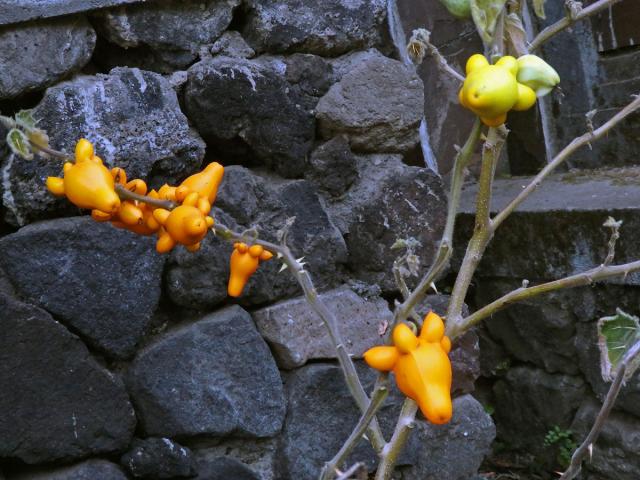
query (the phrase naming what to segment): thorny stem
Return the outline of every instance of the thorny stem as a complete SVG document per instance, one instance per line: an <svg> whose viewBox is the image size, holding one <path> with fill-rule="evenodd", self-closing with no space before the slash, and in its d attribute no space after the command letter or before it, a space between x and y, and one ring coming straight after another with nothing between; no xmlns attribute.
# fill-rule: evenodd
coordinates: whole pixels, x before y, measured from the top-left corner
<svg viewBox="0 0 640 480"><path fill-rule="evenodd" d="M521 287L503 296L482 308L465 318L460 323L459 328L462 333L469 328L498 311L514 303L560 289L571 288L588 285L610 278L620 276L625 277L631 273L640 271L640 261L636 261L624 264L609 266L602 265L581 273L553 281L530 287Z"/></svg>
<svg viewBox="0 0 640 480"><path fill-rule="evenodd" d="M446 59L440 52L436 46L431 43L430 39L431 31L421 28L413 31L412 35L409 41L407 48L410 57L415 64L419 65L423 61L425 53L430 55L435 61L439 69L446 73L459 82L464 82L465 77L450 66Z"/></svg>
<svg viewBox="0 0 640 480"><path fill-rule="evenodd" d="M446 226L436 260L419 285L405 301L402 305L396 309L395 321L404 320L414 306L423 299L431 283L436 276L446 265L450 257L456 215L458 210L464 170L473 152L481 131L481 122L477 118L474 126L465 144L456 158L451 186L451 195ZM410 431L413 426L418 407L412 399L406 398L391 440L384 446L375 479L380 480L388 480L391 476L399 455L407 441ZM490 171L491 180L495 172L495 166L506 137L506 129L501 127L498 134L491 134L495 129L490 129L489 138L487 144L497 136L490 149L495 150L493 154L484 153L483 158L483 171ZM490 184L488 194L490 197Z"/></svg>
<svg viewBox="0 0 640 480"><path fill-rule="evenodd" d="M417 405L411 398L406 398L403 404L401 412L393 434L391 439L383 448L381 454L381 459L376 473L375 480L387 480L391 478L395 465L400 454L405 445L411 430L414 426L415 416L418 409Z"/></svg>
<svg viewBox="0 0 640 480"><path fill-rule="evenodd" d="M329 461L325 465L320 475L320 480L331 480L336 475L336 471L345 460L362 438L368 425L372 420L379 409L383 404L389 392L388 385L388 374L386 373L380 376L376 383L368 408L362 415L356 426L337 454Z"/></svg>
<svg viewBox="0 0 640 480"><path fill-rule="evenodd" d="M470 240L453 288L447 313L446 333L452 340L462 332L459 327L464 301L473 276L487 245L491 239L494 231L490 217L491 196L495 169L508 133L504 125L497 128L490 128L483 150L483 154L476 205L476 216L473 236Z"/></svg>
<svg viewBox="0 0 640 480"><path fill-rule="evenodd" d="M493 228L494 230L526 199L540 184L546 177L576 151L580 148L600 138L604 135L621 121L639 108L640 108L640 95L636 95L634 100L624 107L615 115L597 129L588 132L570 142L551 162L547 164L520 194L512 201L497 215L493 218Z"/></svg>
<svg viewBox="0 0 640 480"><path fill-rule="evenodd" d="M407 285L402 272L401 268L401 264L404 259L406 259L406 255L398 258L393 262L392 270L396 284L400 290L401 293L404 300L408 298L411 293ZM410 316L419 324L422 320L413 308L410 312Z"/></svg>
<svg viewBox="0 0 640 480"><path fill-rule="evenodd" d="M346 349L345 344L338 329L336 318L319 296L308 272L296 259L287 246L256 239L254 243L262 246L273 253L277 254L288 267L302 288L308 303L324 323L329 332L330 337L335 349L348 387L362 413L367 411L370 401L360 381L353 362ZM380 451L385 443L385 441L378 423L374 417L369 424L367 434L372 446L376 452ZM243 235L233 231L223 225L217 224L212 227L213 231L221 237L231 241L242 241Z"/></svg>
<svg viewBox="0 0 640 480"><path fill-rule="evenodd" d="M600 0L592 4L579 10L568 8L566 16L560 20L542 30L533 40L530 44L529 49L532 52L539 48L544 43L557 34L572 25L572 24L598 12L616 3L621 0Z"/></svg>
<svg viewBox="0 0 640 480"><path fill-rule="evenodd" d="M577 476L580 472L583 459L591 449L593 445L596 441L608 417L623 384L628 365L640 354L640 341L638 341L628 351L620 362L616 370L615 379L610 387L604 402L587 437L574 453L572 456L570 466L561 476L559 480L571 480Z"/></svg>
<svg viewBox="0 0 640 480"><path fill-rule="evenodd" d="M464 145L455 158L451 181L447 217L444 232L437 251L433 264L410 295L396 311L396 323L407 318L414 307L424 299L432 283L449 262L453 249L453 238L456 216L458 212L460 201L465 169L469 163L480 135L482 127L481 121L477 118Z"/></svg>

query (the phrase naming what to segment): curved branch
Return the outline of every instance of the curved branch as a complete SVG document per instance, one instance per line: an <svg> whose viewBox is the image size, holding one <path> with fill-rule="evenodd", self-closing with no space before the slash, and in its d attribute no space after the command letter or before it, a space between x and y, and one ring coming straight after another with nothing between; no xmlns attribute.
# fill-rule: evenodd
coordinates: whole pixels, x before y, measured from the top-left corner
<svg viewBox="0 0 640 480"><path fill-rule="evenodd" d="M492 220L494 230L533 192L544 179L581 147L587 145L603 136L624 119L640 107L640 95L636 95L633 101L620 110L620 111L597 129L590 131L575 139L568 145L549 163L534 178L527 187L498 214Z"/></svg>
<svg viewBox="0 0 640 480"><path fill-rule="evenodd" d="M571 288L588 285L610 278L620 276L626 277L630 273L640 271L640 260L633 262L611 266L601 265L585 272L542 284L530 287L522 287L511 292L501 297L470 315L463 320L460 327L463 331L469 328L498 311L512 304L522 300L535 297L553 291L566 288Z"/></svg>
<svg viewBox="0 0 640 480"><path fill-rule="evenodd" d="M640 353L640 341L637 341L624 356L617 369L615 378L608 392L604 402L587 437L572 456L570 466L562 475L559 480L572 480L580 473L582 461L589 451L591 447L596 441L613 406L623 384L623 380L628 366Z"/></svg>
<svg viewBox="0 0 640 480"><path fill-rule="evenodd" d="M600 0L582 9L576 15L571 15L570 10L564 18L542 30L533 40L529 46L529 50L532 52L540 47L544 43L554 36L572 25L572 24L598 12L620 1L621 0Z"/></svg>

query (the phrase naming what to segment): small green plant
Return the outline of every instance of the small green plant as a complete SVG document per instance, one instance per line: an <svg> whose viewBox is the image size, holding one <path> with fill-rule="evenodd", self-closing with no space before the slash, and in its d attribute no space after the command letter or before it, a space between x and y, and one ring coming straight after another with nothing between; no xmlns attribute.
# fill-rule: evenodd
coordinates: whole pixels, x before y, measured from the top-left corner
<svg viewBox="0 0 640 480"><path fill-rule="evenodd" d="M562 468L567 468L570 464L573 451L576 449L577 445L573 438L573 432L567 429L563 429L556 425L546 433L544 440L544 446L549 447L556 446L558 452L556 458L557 461Z"/></svg>

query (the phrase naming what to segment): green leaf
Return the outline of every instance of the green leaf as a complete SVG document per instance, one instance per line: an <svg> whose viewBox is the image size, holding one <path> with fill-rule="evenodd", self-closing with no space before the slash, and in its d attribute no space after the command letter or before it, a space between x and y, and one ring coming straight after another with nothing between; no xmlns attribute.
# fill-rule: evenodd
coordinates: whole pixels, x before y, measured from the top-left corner
<svg viewBox="0 0 640 480"><path fill-rule="evenodd" d="M544 9L545 0L533 0L533 3L534 11L537 16L542 19L546 19L546 17Z"/></svg>
<svg viewBox="0 0 640 480"><path fill-rule="evenodd" d="M30 148L29 141L26 135L20 129L14 128L8 132L6 140L8 145L14 153L27 160L33 160L33 155Z"/></svg>
<svg viewBox="0 0 640 480"><path fill-rule="evenodd" d="M15 120L18 125L22 126L25 130L30 130L36 127L36 121L33 116L33 110L29 109L30 110L21 110L15 114Z"/></svg>
<svg viewBox="0 0 640 480"><path fill-rule="evenodd" d="M601 318L598 322L598 342L601 358L601 370L603 378L607 381L612 381L615 377L616 370L620 362L632 346L640 341L640 320L636 317L628 314L617 308L615 316L605 317ZM628 364L624 379L628 379L638 367L640 363L640 356L637 356Z"/></svg>
<svg viewBox="0 0 640 480"><path fill-rule="evenodd" d="M470 2L472 17L478 31L480 35L485 43L490 43L493 37L497 20L506 3L506 0L471 0Z"/></svg>

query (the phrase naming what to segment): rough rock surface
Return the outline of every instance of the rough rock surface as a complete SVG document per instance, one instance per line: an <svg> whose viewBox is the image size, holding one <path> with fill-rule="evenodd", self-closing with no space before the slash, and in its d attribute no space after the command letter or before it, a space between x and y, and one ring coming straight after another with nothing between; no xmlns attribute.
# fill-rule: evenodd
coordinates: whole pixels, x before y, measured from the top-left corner
<svg viewBox="0 0 640 480"><path fill-rule="evenodd" d="M73 0L47 0L45 3L40 0L3 0L3 6L7 7L0 11L0 25L6 25L44 18L61 16L76 13L87 12L96 9L119 5L129 3L141 2L146 0L83 0L79 1ZM19 8L7 8L9 7L21 7Z"/></svg>
<svg viewBox="0 0 640 480"><path fill-rule="evenodd" d="M317 101L289 82L286 77L287 66L282 60L266 61L217 56L200 62L190 68L185 93L185 104L187 113L200 133L217 154L234 160L252 158L271 167L281 174L288 177L300 176L304 171L315 134L315 119L311 111Z"/></svg>
<svg viewBox="0 0 640 480"><path fill-rule="evenodd" d="M331 196L339 196L346 192L356 178L357 174L356 157L351 151L346 136L337 136L315 149L311 155L307 172L305 173L305 177L324 191L328 192Z"/></svg>
<svg viewBox="0 0 640 480"><path fill-rule="evenodd" d="M219 55L231 57L246 58L251 58L255 56L255 52L246 42L239 32L235 31L226 31L211 47L209 52L213 55Z"/></svg>
<svg viewBox="0 0 640 480"><path fill-rule="evenodd" d="M295 370L287 379L286 386L288 401L287 415L276 454L276 478L312 479L317 477L324 463L335 455L351 432L359 419L360 413L350 395L339 367L329 364L315 363ZM389 433L394 426L403 398L394 387L377 416L383 425L383 430ZM346 463L350 465L357 461L364 462L369 470L374 469L377 463L375 454L366 440L362 440L349 457ZM358 365L360 375L366 391L370 391L376 376L373 371L364 365ZM399 466L413 463L416 445L412 438L399 459ZM305 432L314 432L312 437Z"/></svg>
<svg viewBox="0 0 640 480"><path fill-rule="evenodd" d="M495 399L495 417L499 440L507 443L511 449L522 449L534 455L543 453L545 434L556 426L565 429L569 427L572 419L588 391L588 387L581 377L557 374L550 374L542 370L528 367L516 367L510 369L504 378L496 382L493 388Z"/></svg>
<svg viewBox="0 0 640 480"><path fill-rule="evenodd" d="M241 462L232 458L226 457L218 457L216 458L204 460L198 463L198 473L195 479L200 480L264 480L260 475Z"/></svg>
<svg viewBox="0 0 640 480"><path fill-rule="evenodd" d="M0 239L0 264L20 296L44 308L76 331L92 345L112 356L120 358L132 355L158 303L160 295L164 258L156 253L152 239L139 237L129 232L117 229L108 224L98 224L88 217L75 217L30 225Z"/></svg>
<svg viewBox="0 0 640 480"><path fill-rule="evenodd" d="M127 477L121 469L115 464L105 460L96 459L93 459L68 467L59 468L44 472L40 472L28 473L10 477L13 480L127 480Z"/></svg>
<svg viewBox="0 0 640 480"><path fill-rule="evenodd" d="M454 400L453 407L454 414L450 423L441 426L422 421L416 422L416 432L412 436L417 436L422 447L421 455L416 456L416 463L412 466L402 470L402 480L467 480L473 478L485 457L489 452L497 431L491 418L485 411L482 405L470 395L465 395Z"/></svg>
<svg viewBox="0 0 640 480"><path fill-rule="evenodd" d="M22 95L29 92L40 90L81 69L90 59L95 45L96 35L88 21L82 15L71 18L61 18L5 27L0 32L0 65L12 67L0 70L0 100Z"/></svg>
<svg viewBox="0 0 640 480"><path fill-rule="evenodd" d="M622 413L612 412L605 423L596 443L593 449L593 455L589 462L585 462L584 466L589 480L595 480L599 478L626 480L635 480L640 470L640 455L637 448L640 441L640 421L637 417ZM589 397L583 403L577 413L571 428L575 438L580 439L585 438L591 428L596 417L601 407L600 403Z"/></svg>
<svg viewBox="0 0 640 480"><path fill-rule="evenodd" d="M134 413L123 384L93 359L82 342L43 310L17 301L0 293L0 315L4 332L0 337L0 407L0 456L19 459L27 463L39 463L60 460L68 461L92 454L109 453L126 447L132 437L135 424Z"/></svg>
<svg viewBox="0 0 640 480"><path fill-rule="evenodd" d="M301 0L248 0L248 19L243 32L249 42L257 51L282 52L303 52L326 56L334 56L349 51L380 45L385 35L386 2L382 0L326 0L320 3Z"/></svg>
<svg viewBox="0 0 640 480"><path fill-rule="evenodd" d="M552 373L563 373L574 375L579 374L579 366L575 356L578 354L575 343L576 324L579 320L574 307L576 290L566 292L553 292L545 296L543 300L535 299L521 302L493 315L485 324L492 338L500 342L510 355L521 361L532 363ZM497 279L491 282L479 282L477 286L476 300L483 305L521 286L521 282Z"/></svg>
<svg viewBox="0 0 640 480"><path fill-rule="evenodd" d="M97 27L100 33L111 42L123 48L114 52L113 45L106 46L105 51L111 52L115 65L124 63L128 65L168 73L173 70L186 68L197 59L201 47L211 46L231 23L234 9L240 4L240 0L163 0L105 10L96 14Z"/></svg>
<svg viewBox="0 0 640 480"><path fill-rule="evenodd" d="M164 479L191 477L195 474L195 462L190 450L167 438L149 438L145 439L134 439L130 448L121 458L121 463L135 478Z"/></svg>
<svg viewBox="0 0 640 480"><path fill-rule="evenodd" d="M277 441L277 437L264 439L231 438L223 439L217 444L194 450L193 452L197 462L198 480L225 480L230 477L220 479L214 475L218 472L224 473L229 469L239 476L239 480L278 480L274 475L273 467ZM225 456L226 462L220 459Z"/></svg>
<svg viewBox="0 0 640 480"><path fill-rule="evenodd" d="M399 239L415 238L421 244L415 251L423 266L429 264L444 227L446 212L446 198L440 178L429 170L405 165L399 155L367 155L358 158L359 177L344 196L329 205L331 218L345 236L349 253L348 266L356 277L369 283L377 283L385 292L397 289L392 272L392 265L401 252L390 248ZM416 283L416 277L409 277L408 284Z"/></svg>
<svg viewBox="0 0 640 480"><path fill-rule="evenodd" d="M479 336L474 328L456 339L453 344L452 349L449 356L452 364L453 373L452 394L456 396L475 391L475 381L480 375L480 347Z"/></svg>
<svg viewBox="0 0 640 480"><path fill-rule="evenodd" d="M275 435L281 428L285 407L281 378L267 345L257 332L249 314L236 305L209 315L194 323L169 332L140 352L130 367L127 377L127 383L137 410L142 429L147 435L184 437L204 434L215 436L234 434L252 437L266 437Z"/></svg>
<svg viewBox="0 0 640 480"><path fill-rule="evenodd" d="M190 127L180 109L175 91L171 87L168 80L157 74L136 69L116 68L108 75L82 76L49 88L34 111L34 117L39 119L39 126L49 133L51 145L57 149L72 153L79 138L86 137L95 144L96 152L109 166L117 165L124 168L130 178L142 178L154 187L166 182L174 183L190 174L200 166L204 155L204 143ZM15 225L21 225L51 215L48 210L64 201L49 195L43 185L47 175L62 175L62 162L41 159L34 162L14 161L10 166L4 165L3 174L10 185L10 190L4 192L4 205L10 215L8 220Z"/></svg>
<svg viewBox="0 0 640 480"><path fill-rule="evenodd" d="M339 265L346 261L346 246L340 233L333 224L311 185L305 181L284 181L260 176L243 167L232 166L225 169L225 176L215 204L228 215L215 214L219 222L231 228L242 229L256 227L261 239L277 242L277 230L284 228L287 218L297 218L289 230L288 244L297 259L303 256L316 285L319 289L332 288L340 283ZM229 273L229 263L230 245L209 235L204 241L201 251L196 253L177 252L170 257L167 273L167 289L172 301L182 306L204 308L215 306L227 298L226 285ZM247 305L259 305L298 294L299 286L288 272L277 274L282 264L275 259L263 263L249 281L239 301Z"/></svg>
<svg viewBox="0 0 640 480"><path fill-rule="evenodd" d="M353 150L363 152L406 152L418 143L418 128L424 113L424 86L412 67L406 66L399 61L383 57L372 57L361 63L342 77L340 81L331 87L327 94L321 98L317 106L317 115L320 133L325 139L341 133L347 135Z"/></svg>
<svg viewBox="0 0 640 480"><path fill-rule="evenodd" d="M289 405L276 459L276 478L290 478L309 479L316 478L324 462L337 452L357 422L359 413L350 396L338 367L332 365L317 363L295 370L288 378L286 383ZM397 465L412 479L435 479L443 476L422 476L435 474L441 466L440 462L449 462L446 478L464 480L478 468L495 434L493 423L477 401L467 395L454 400L454 417L450 426L438 426L428 425L422 420L417 421L418 426L411 435ZM393 385L390 395L378 415L383 431L390 436L404 398ZM369 470L373 470L377 464L376 457L368 443L363 439L346 462L349 466L357 460L364 462ZM372 370L357 364L366 391L370 390L376 375ZM424 451L439 452L440 459L433 458L431 454L425 456ZM462 448L466 451L464 462L457 458ZM307 431L314 431L314 436L306 435Z"/></svg>
<svg viewBox="0 0 640 480"><path fill-rule="evenodd" d="M283 301L254 312L252 316L261 334L270 345L279 367L289 369L303 365L310 360L336 358L335 350L331 342L326 328L321 320L308 304L304 296L295 299ZM338 328L346 343L347 351L355 358L361 358L363 353L374 345L380 343L379 326L383 321L392 321L392 314L386 301L380 298L362 298L346 286L319 295L338 320Z"/></svg>

